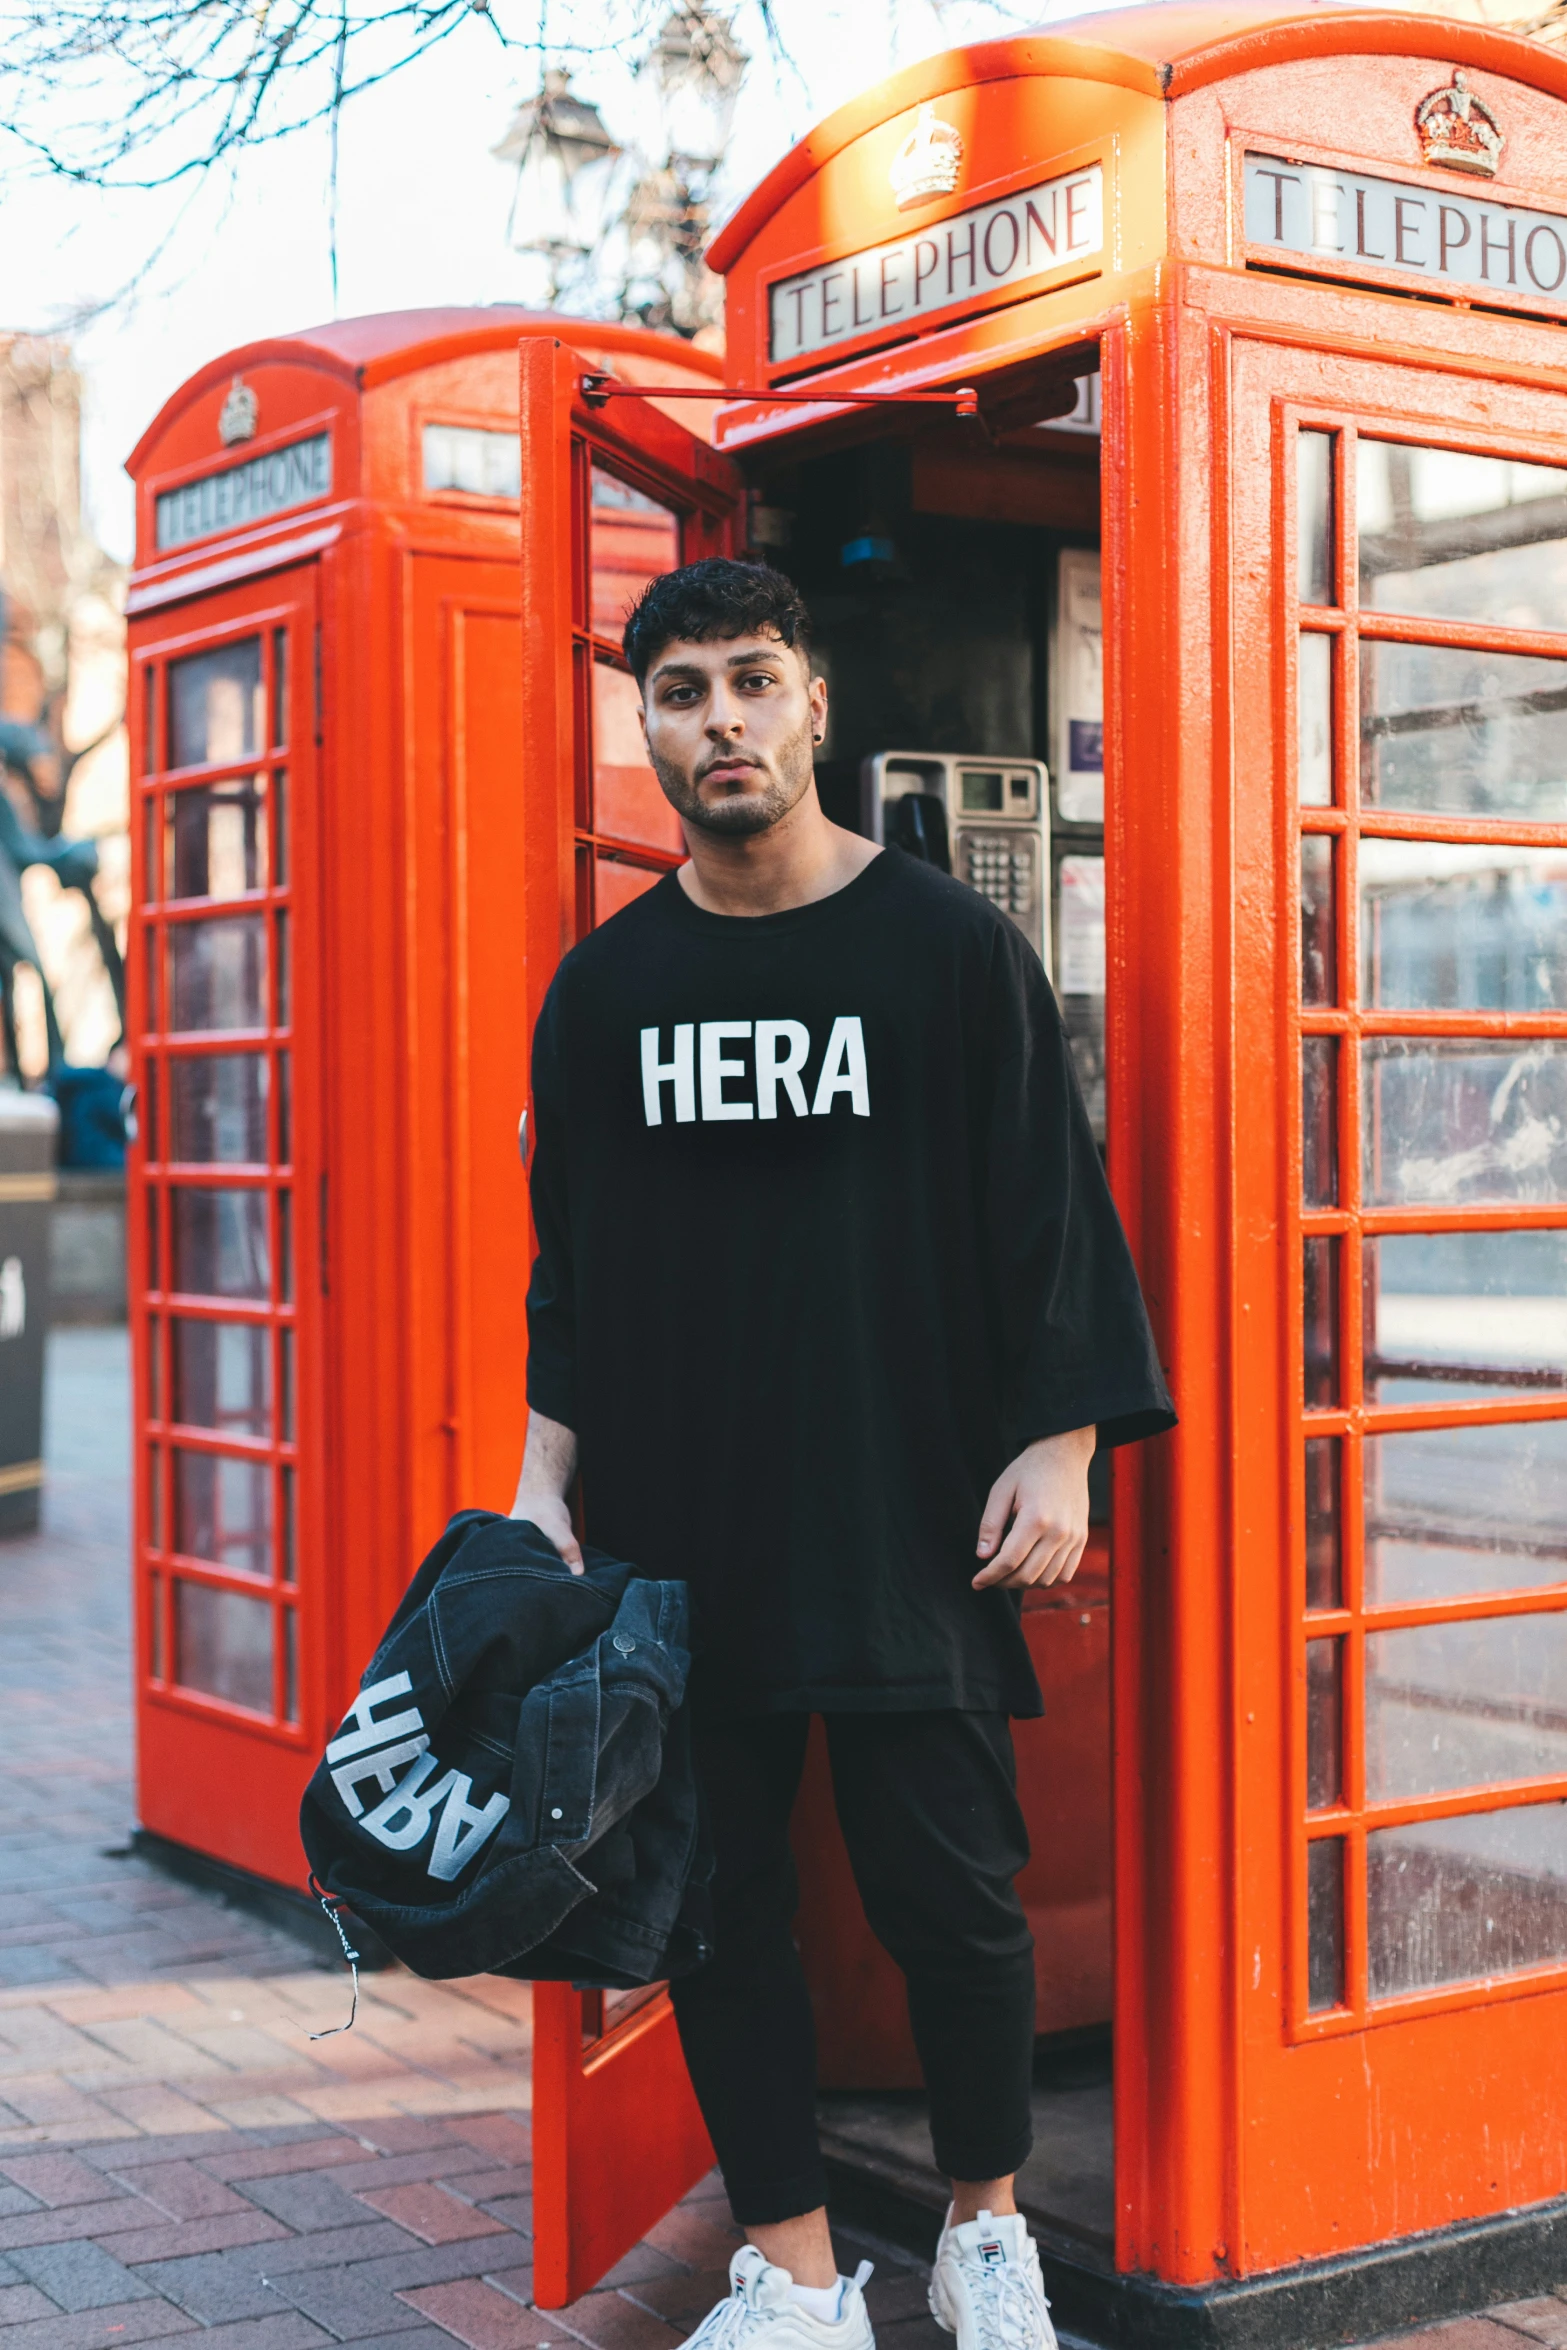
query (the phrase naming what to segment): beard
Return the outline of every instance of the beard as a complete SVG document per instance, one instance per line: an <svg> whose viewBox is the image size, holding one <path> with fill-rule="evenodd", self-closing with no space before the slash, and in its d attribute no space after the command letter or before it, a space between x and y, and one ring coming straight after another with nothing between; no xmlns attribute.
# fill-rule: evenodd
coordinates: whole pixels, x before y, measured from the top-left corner
<svg viewBox="0 0 1567 2350"><path fill-rule="evenodd" d="M699 787L684 771L649 748L650 759L665 795L682 820L711 835L732 838L754 836L775 827L799 802L813 778L812 735L809 718L798 734L779 750L775 772L760 789L732 793L714 803L702 800Z"/></svg>

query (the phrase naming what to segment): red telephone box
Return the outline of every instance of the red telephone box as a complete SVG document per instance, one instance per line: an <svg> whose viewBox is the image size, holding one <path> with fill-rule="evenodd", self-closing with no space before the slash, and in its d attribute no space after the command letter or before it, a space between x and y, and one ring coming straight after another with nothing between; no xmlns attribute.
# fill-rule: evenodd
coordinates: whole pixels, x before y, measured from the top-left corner
<svg viewBox="0 0 1567 2350"><path fill-rule="evenodd" d="M842 108L776 168L714 245L728 284L728 384L710 449L634 396L597 404L567 348L523 347L523 468L555 495L529 503L523 533L528 1001L602 900L588 673L607 661L587 592L596 465L720 534L733 513L815 607L836 716L820 775L830 807L852 817L861 768L890 752L1050 761L1055 971L1183 1417L1178 1433L1115 1460L1110 1586L1031 1617L1036 1654L1070 1682L1076 1631L1108 1636L1113 1699L1114 1928L1102 1869L1063 1887L1044 1828L1079 1825L1061 1770L1032 1771L1036 1923L1075 1903L1086 2016L1113 1976L1114 2118L1041 2100L1046 2160L1022 2181L1065 2323L1117 2342L1333 2341L1558 2282L1567 2161L1567 1111L1567 360L1567 60L1491 28L1361 8L1304 12L1196 0L948 53ZM582 2292L701 2154L683 2134L656 2177L648 2100L671 2094L673 2026L656 1998L622 2021L555 1989L538 2000L539 2299ZM829 2107L837 2183L915 2210L939 2197L897 2089L904 2059L818 1813L807 1818L804 1936L832 2066L875 2094ZM1039 1729L1093 1753L1094 1669L1084 1650L1078 1697ZM1103 702L1086 685L1094 544L1103 556ZM980 397L970 424L933 406L854 403L970 385Z"/></svg>
<svg viewBox="0 0 1567 2350"><path fill-rule="evenodd" d="M528 1239L517 1130L525 1092L522 690L517 662L519 505L556 494L518 463L518 336L571 334L575 364L684 386L714 382L718 362L671 339L497 309L391 314L251 346L210 365L177 392L134 452L139 538L129 606L135 789L132 1015L142 1132L131 1160L140 1814L148 1830L203 1855L294 1887L304 1875L295 1822L301 1788L416 1560L459 1504L509 1505L522 1425ZM680 846L612 682L603 682L596 723L614 785L598 907L656 877ZM672 560L666 521L608 474L591 496L615 590Z"/></svg>

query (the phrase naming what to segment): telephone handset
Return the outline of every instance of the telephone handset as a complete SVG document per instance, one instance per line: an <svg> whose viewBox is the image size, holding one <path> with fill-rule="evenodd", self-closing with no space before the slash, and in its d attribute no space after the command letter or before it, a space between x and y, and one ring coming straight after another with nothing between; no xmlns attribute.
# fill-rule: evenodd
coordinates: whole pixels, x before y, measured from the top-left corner
<svg viewBox="0 0 1567 2350"><path fill-rule="evenodd" d="M872 838L896 846L955 875L991 899L1028 938L1049 972L1052 965L1049 908L1049 824L1048 771L1041 761L941 753L887 751L870 755L861 766L862 829Z"/></svg>

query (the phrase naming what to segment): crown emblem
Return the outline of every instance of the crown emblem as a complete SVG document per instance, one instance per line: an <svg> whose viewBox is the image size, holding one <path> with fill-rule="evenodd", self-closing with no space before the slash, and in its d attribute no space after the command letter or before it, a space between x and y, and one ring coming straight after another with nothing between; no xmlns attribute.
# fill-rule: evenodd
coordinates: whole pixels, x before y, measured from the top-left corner
<svg viewBox="0 0 1567 2350"><path fill-rule="evenodd" d="M963 139L954 127L936 117L931 103L920 106L915 127L897 151L888 174L899 211L955 189L963 155Z"/></svg>
<svg viewBox="0 0 1567 2350"><path fill-rule="evenodd" d="M243 377L235 376L219 414L218 427L220 438L226 446L254 437L257 429L259 406L256 392L244 382Z"/></svg>
<svg viewBox="0 0 1567 2350"><path fill-rule="evenodd" d="M1483 100L1469 88L1462 70L1457 69L1450 86L1428 94L1416 108L1415 123L1424 161L1483 176L1495 175L1504 143L1499 124Z"/></svg>

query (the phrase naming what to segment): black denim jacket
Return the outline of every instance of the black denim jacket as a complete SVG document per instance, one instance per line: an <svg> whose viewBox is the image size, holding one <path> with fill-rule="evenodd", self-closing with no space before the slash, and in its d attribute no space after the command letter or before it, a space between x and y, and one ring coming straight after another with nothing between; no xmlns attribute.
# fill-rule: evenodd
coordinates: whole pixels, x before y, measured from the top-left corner
<svg viewBox="0 0 1567 2350"><path fill-rule="evenodd" d="M456 1514L412 1581L301 1804L301 1837L314 1874L418 1974L438 1978L492 1972L621 1988L688 1971L708 1954L711 1859L697 1794L684 1692L690 1659L686 1585L640 1579L631 1567L590 1549L576 1577L536 1526L479 1510Z"/></svg>

